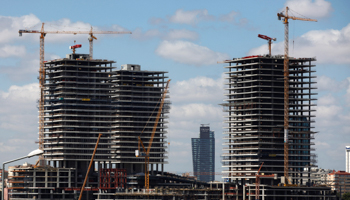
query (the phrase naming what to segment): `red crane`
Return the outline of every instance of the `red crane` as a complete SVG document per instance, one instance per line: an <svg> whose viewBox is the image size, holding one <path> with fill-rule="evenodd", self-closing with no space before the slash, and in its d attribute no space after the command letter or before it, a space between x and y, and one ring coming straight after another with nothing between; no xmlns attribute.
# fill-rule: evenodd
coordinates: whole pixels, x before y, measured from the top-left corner
<svg viewBox="0 0 350 200"><path fill-rule="evenodd" d="M255 195L255 200L259 200L260 191L259 187L260 189L260 177L269 178L274 178L275 176L274 174L268 175L259 175L259 173L264 163L263 161L257 173L256 174L256 179L255 190L256 188Z"/></svg>
<svg viewBox="0 0 350 200"><path fill-rule="evenodd" d="M77 45L70 46L69 49L72 49L73 53L74 54L75 54L76 48L80 48L83 46L80 44L75 44Z"/></svg>
<svg viewBox="0 0 350 200"><path fill-rule="evenodd" d="M276 41L276 38L272 38L265 35L258 34L258 37L263 39L268 40L269 50L269 55L271 58L271 48L272 40L275 41Z"/></svg>

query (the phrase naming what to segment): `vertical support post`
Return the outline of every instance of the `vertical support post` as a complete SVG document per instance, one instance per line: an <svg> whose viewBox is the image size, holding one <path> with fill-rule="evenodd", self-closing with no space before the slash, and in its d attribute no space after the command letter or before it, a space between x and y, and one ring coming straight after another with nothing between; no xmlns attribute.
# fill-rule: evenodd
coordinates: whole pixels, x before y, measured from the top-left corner
<svg viewBox="0 0 350 200"><path fill-rule="evenodd" d="M102 135L103 134L99 134L98 139L96 143L96 145L92 156L90 162L85 178L84 182L82 186L79 198L79 200L81 200L81 199L85 185L87 181L89 172L91 168L91 166L93 162L94 157L97 149L100 138Z"/></svg>
<svg viewBox="0 0 350 200"><path fill-rule="evenodd" d="M289 161L289 151L288 140L289 134L288 130L289 126L289 69L288 44L289 40L288 39L289 35L288 30L288 7L286 7L286 16L284 19L285 29L284 58L284 169L285 183L290 180L289 179L288 169Z"/></svg>
<svg viewBox="0 0 350 200"><path fill-rule="evenodd" d="M45 74L44 59L44 39L45 35L44 30L44 23L42 23L41 33L40 38L40 57L39 82L40 91L39 108L39 148L40 150L44 150L44 144L43 146L44 140L44 93ZM44 159L44 157L45 156L41 155L39 157L39 165L41 165Z"/></svg>
<svg viewBox="0 0 350 200"><path fill-rule="evenodd" d="M1 194L2 196L2 200L4 200L4 187L5 189L4 185L5 173L5 163L3 163L2 170L2 176L1 174L2 182L2 190Z"/></svg>
<svg viewBox="0 0 350 200"><path fill-rule="evenodd" d="M148 191L149 187L149 168L148 170L149 166L149 157L147 154L145 157L145 189L147 189Z"/></svg>

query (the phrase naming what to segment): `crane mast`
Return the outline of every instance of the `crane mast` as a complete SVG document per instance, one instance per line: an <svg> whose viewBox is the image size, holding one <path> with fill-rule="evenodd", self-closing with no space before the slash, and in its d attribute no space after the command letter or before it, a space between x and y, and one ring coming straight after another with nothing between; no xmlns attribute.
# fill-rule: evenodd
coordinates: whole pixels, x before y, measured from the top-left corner
<svg viewBox="0 0 350 200"><path fill-rule="evenodd" d="M40 57L39 80L40 93L39 106L39 149L43 151L44 151L44 144L43 146L44 140L43 142L44 136L44 90L45 76L44 57L44 38L46 34L44 32L44 23L42 23L42 25L40 33ZM43 160L43 154L39 156L39 162L40 162L40 160ZM39 163L41 165L43 163Z"/></svg>
<svg viewBox="0 0 350 200"><path fill-rule="evenodd" d="M288 167L289 163L289 145L288 147L289 127L289 56L288 58L289 50L289 24L288 19L307 21L313 21L317 22L317 20L305 18L301 18L288 15L288 12L289 8L287 7L284 15L281 11L281 13L277 13L278 19L284 18L283 22L285 26L284 49L284 66L283 70L284 74L284 176L286 180L285 183L290 182L289 177L289 171Z"/></svg>
<svg viewBox="0 0 350 200"><path fill-rule="evenodd" d="M136 154L136 157L138 157L138 152L140 152L140 144L141 144L143 152L143 156L145 157L145 189L149 190L149 155L150 151L153 141L157 127L164 103L165 98L167 93L170 81L170 79L169 79L166 84L166 86L164 90L160 105L159 106L158 111L154 124L152 131L151 137L149 141L147 149L145 147L140 137L138 137L139 142L139 146L138 150Z"/></svg>
<svg viewBox="0 0 350 200"><path fill-rule="evenodd" d="M268 40L269 55L271 58L271 50L272 40L275 41L276 41L276 38L272 38L265 35L258 34L258 37L263 39Z"/></svg>

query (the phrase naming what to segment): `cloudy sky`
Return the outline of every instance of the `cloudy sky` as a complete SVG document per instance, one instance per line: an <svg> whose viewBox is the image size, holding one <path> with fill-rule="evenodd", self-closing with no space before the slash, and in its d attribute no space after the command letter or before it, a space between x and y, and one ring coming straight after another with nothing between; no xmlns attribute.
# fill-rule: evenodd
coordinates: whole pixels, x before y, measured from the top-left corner
<svg viewBox="0 0 350 200"><path fill-rule="evenodd" d="M228 0L214 1L162 1L158 0L140 1L58 1L4 1L0 8L0 162L23 156L37 147L37 129L38 123L37 103L39 92L37 76L39 67L39 34L24 34L19 38L18 29L29 29L40 30L41 22L45 22L45 30L89 30L92 25L93 30L132 31L133 35L96 35L97 39L94 43L94 57L118 61L115 67L120 68L121 64L140 64L143 70L166 70L171 80L170 91L172 104L169 127L169 163L164 169L173 172L192 172L191 138L198 137L200 124L209 124L216 134L216 172L222 172L220 158L222 153L223 112L219 105L224 100L224 64L217 64L218 61L251 55L268 53L267 42L257 37L258 33L277 38L272 47L272 54L283 54L284 25L277 18L277 13L283 10L285 6L289 6L294 16L313 18L319 22L290 21L290 56L299 57L316 57L318 89L318 97L315 128L318 132L315 141L319 167L340 170L345 170L345 146L350 144L350 26L349 1L301 0L232 1ZM63 57L72 51L67 48L75 42L83 46L77 53L88 53L88 35L73 35L47 34L45 41L45 60Z"/></svg>

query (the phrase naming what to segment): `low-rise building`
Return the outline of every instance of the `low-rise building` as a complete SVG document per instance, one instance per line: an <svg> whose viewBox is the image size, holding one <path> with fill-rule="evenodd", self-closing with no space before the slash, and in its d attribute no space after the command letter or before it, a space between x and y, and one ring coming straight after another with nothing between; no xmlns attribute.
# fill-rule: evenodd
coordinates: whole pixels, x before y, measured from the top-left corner
<svg viewBox="0 0 350 200"><path fill-rule="evenodd" d="M8 174L8 194L10 199L26 198L29 199L74 199L74 194L72 186L74 179L75 173L75 169L71 168L55 168L47 165L38 167L31 164L25 163L22 165L10 166ZM67 190L68 188L72 188L72 190Z"/></svg>
<svg viewBox="0 0 350 200"><path fill-rule="evenodd" d="M329 169L324 169L316 167L311 167L309 172L307 169L304 169L303 178L302 177L304 185L312 186L313 185L326 185L327 183L327 177L329 173L333 172L333 170Z"/></svg>
<svg viewBox="0 0 350 200"><path fill-rule="evenodd" d="M343 171L333 171L333 172L328 174L327 179L327 184L333 189L331 190L336 190L341 196L345 193L350 192L350 173Z"/></svg>
<svg viewBox="0 0 350 200"><path fill-rule="evenodd" d="M3 171L1 168L0 173L0 191L2 191L2 181L3 175ZM5 170L4 173L4 177L6 180L8 173L9 172Z"/></svg>

